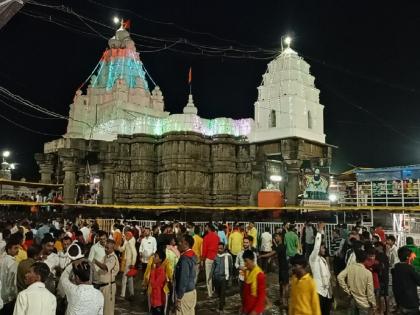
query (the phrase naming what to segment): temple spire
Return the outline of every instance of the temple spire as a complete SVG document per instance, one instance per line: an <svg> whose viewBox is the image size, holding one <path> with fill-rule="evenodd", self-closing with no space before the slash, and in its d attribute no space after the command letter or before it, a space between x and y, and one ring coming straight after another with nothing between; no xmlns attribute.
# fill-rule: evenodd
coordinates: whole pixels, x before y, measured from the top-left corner
<svg viewBox="0 0 420 315"><path fill-rule="evenodd" d="M184 107L183 112L185 114L193 114L197 115L198 111L193 101L193 97L191 93L190 92L188 102L186 106Z"/></svg>

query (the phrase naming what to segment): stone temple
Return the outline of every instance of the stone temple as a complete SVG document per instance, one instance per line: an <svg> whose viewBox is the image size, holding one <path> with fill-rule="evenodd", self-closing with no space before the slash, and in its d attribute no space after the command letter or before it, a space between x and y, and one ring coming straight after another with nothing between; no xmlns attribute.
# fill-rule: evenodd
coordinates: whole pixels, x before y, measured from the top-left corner
<svg viewBox="0 0 420 315"><path fill-rule="evenodd" d="M100 184L100 202L107 204L176 204L209 206L230 205L257 205L257 193L271 184L271 175L282 175L283 182L274 184L286 193L288 204L296 204L300 192L301 168L304 164L313 167L328 167L331 160L331 147L325 143L323 120L323 106L319 102L319 90L315 88L314 79L309 70L309 66L295 51L288 47L269 63L255 103L255 119L249 118L235 120L228 118L207 119L200 117L192 95L188 96L188 101L181 114L171 114L165 110L164 96L156 84L152 90L146 79L148 75L128 31L121 27L111 39L92 75L85 95L78 89L70 107L67 131L62 138L46 143L43 152L35 156L40 169L41 181L45 183L55 182L64 184L64 202L75 203L79 185L90 182L95 177Z"/></svg>

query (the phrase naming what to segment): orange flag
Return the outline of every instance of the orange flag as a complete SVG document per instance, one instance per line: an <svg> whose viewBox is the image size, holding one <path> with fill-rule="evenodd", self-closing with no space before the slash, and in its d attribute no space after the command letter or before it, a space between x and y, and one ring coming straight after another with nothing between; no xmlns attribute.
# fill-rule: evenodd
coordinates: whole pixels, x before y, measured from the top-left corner
<svg viewBox="0 0 420 315"><path fill-rule="evenodd" d="M123 28L126 29L130 29L131 27L131 20L129 19L124 21L123 22Z"/></svg>
<svg viewBox="0 0 420 315"><path fill-rule="evenodd" d="M191 84L192 80L192 67L189 68L188 83Z"/></svg>

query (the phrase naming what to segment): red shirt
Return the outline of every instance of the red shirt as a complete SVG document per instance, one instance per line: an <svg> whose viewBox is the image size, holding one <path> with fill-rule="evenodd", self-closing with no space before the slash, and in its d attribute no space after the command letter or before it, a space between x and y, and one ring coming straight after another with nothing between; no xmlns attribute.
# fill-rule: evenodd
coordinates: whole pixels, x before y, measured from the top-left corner
<svg viewBox="0 0 420 315"><path fill-rule="evenodd" d="M385 233L383 229L381 228L376 228L374 232L376 234L380 237L381 242L385 243L386 239L385 237Z"/></svg>
<svg viewBox="0 0 420 315"><path fill-rule="evenodd" d="M218 250L218 246L219 242L220 242L219 237L216 232L211 231L207 233L207 235L203 238L202 253L202 258L206 258L210 260L214 260L217 254Z"/></svg>
<svg viewBox="0 0 420 315"><path fill-rule="evenodd" d="M379 289L380 287L380 285L378 273L376 270L379 263L377 260L367 259L364 263L365 268L371 271L373 279L374 289Z"/></svg>
<svg viewBox="0 0 420 315"><path fill-rule="evenodd" d="M152 307L157 307L165 305L166 299L164 288L166 280L166 276L164 268L161 265L160 267L152 269L150 275L150 285L152 290L151 293L150 298L150 302Z"/></svg>
<svg viewBox="0 0 420 315"><path fill-rule="evenodd" d="M243 285L243 308L242 310L244 314L250 314L253 310L258 314L264 313L265 307L266 291L265 278L265 274L262 272L257 275L257 295L256 297L251 294L251 285L244 282Z"/></svg>
<svg viewBox="0 0 420 315"><path fill-rule="evenodd" d="M25 251L26 250L27 251L29 247L33 245L33 240L25 240L23 247Z"/></svg>

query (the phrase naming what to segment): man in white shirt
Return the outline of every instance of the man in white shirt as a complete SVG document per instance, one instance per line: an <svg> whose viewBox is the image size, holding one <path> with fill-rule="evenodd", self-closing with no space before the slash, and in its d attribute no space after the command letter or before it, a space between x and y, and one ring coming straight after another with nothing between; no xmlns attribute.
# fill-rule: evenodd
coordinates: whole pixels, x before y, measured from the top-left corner
<svg viewBox="0 0 420 315"><path fill-rule="evenodd" d="M103 261L106 255L105 250L106 240L107 242L108 237L107 233L105 231L99 230L97 234L99 241L91 247L88 259L92 264L95 259L98 261ZM98 277L98 273L101 269L99 267L95 265L94 267L93 278L94 282L98 282L99 281Z"/></svg>
<svg viewBox="0 0 420 315"><path fill-rule="evenodd" d="M115 254L115 240L107 240L107 243L105 247L106 255L105 259L102 263L94 259L94 264L101 268L99 275L100 283L96 284L96 287L101 291L104 296L104 315L114 315L115 305L116 286L115 279L118 273L120 268L117 256Z"/></svg>
<svg viewBox="0 0 420 315"><path fill-rule="evenodd" d="M32 265L29 272L25 276L25 282L28 287L24 290L20 292L17 298L13 315L35 315L39 314L46 315L56 315L56 297L48 291L45 286L45 282L47 279L50 272L49 266L41 262L37 262Z"/></svg>
<svg viewBox="0 0 420 315"><path fill-rule="evenodd" d="M326 259L326 249L324 244L322 244L322 236L324 235L324 231L325 223L319 223L319 228L315 238L314 247L312 252L309 257L309 262L316 285L319 297L322 315L327 315L330 313L332 302L332 298L331 275L328 263Z"/></svg>
<svg viewBox="0 0 420 315"><path fill-rule="evenodd" d="M59 257L57 254L53 252L54 248L54 240L52 236L50 234L46 234L43 239L41 243L42 247L42 251L41 258L42 256L42 261L47 264L50 269L51 273L55 276L58 268L59 270L60 268L60 262Z"/></svg>
<svg viewBox="0 0 420 315"><path fill-rule="evenodd" d="M125 262L125 267L123 270L121 297L125 299L126 289L128 283L129 293L129 299L133 299L134 294L134 290L133 277L127 277L127 273L131 268L135 266L137 258L137 253L135 245L136 242L131 231L126 231L124 238L123 246L118 249L119 251L123 253L123 259Z"/></svg>
<svg viewBox="0 0 420 315"><path fill-rule="evenodd" d="M398 248L396 244L396 238L392 235L388 235L386 238L387 253L389 260L389 290L388 288L389 294L389 304L391 308L395 307L396 303L395 302L392 286L392 272L391 272L395 265L401 261L399 261L398 252Z"/></svg>
<svg viewBox="0 0 420 315"><path fill-rule="evenodd" d="M72 244L72 241L70 237L66 236L62 239L62 242L63 250L58 252L59 261L60 269L63 270L64 270L71 261L68 255L67 254L68 247Z"/></svg>
<svg viewBox="0 0 420 315"><path fill-rule="evenodd" d="M156 252L157 248L157 243L155 238L150 235L150 229L151 228L147 227L144 230L144 236L141 242L139 249L140 258L142 265L142 272L146 271L147 264L151 256Z"/></svg>
<svg viewBox="0 0 420 315"><path fill-rule="evenodd" d="M304 227L302 232L301 243L303 246L303 250L304 254L307 259L313 251L316 233L316 230L314 226L308 221L307 220Z"/></svg>
<svg viewBox="0 0 420 315"><path fill-rule="evenodd" d="M65 269L61 276L60 281L62 284L68 303L66 315L103 315L104 300L104 296L99 290L95 289L90 282L91 264L85 259L80 259L75 261ZM70 281L70 275L73 271L75 283Z"/></svg>
<svg viewBox="0 0 420 315"><path fill-rule="evenodd" d="M244 237L243 242L243 250L237 255L235 263L235 268L238 270L239 274L239 288L241 297L242 299L243 287L245 279L245 273L246 271L245 262L243 258L243 255L246 250L252 250L250 239L248 237ZM255 263L257 263L257 256L254 252L255 256Z"/></svg>
<svg viewBox="0 0 420 315"><path fill-rule="evenodd" d="M83 227L79 230L82 232L83 236L84 239L86 244L88 243L89 239L89 237L91 230L88 226L88 224L85 220L85 222L83 222Z"/></svg>
<svg viewBox="0 0 420 315"><path fill-rule="evenodd" d="M5 249L7 240L9 239L11 234L10 230L6 229L5 228L2 232L2 236L0 242L0 254L1 256L4 252L5 254Z"/></svg>
<svg viewBox="0 0 420 315"><path fill-rule="evenodd" d="M270 233L270 227L266 226L268 227L265 227L265 231L261 235L261 239L260 254L262 255L267 254L272 252L272 236ZM269 268L269 262L270 258L261 258L261 266L265 273L267 273Z"/></svg>
<svg viewBox="0 0 420 315"><path fill-rule="evenodd" d="M16 277L17 273L17 265L15 257L18 253L20 244L17 239L12 238L6 245L6 255L2 259L0 263L0 280L2 285L1 288L1 297L4 303L3 308L1 312L3 314L12 314L13 312L15 302L17 295Z"/></svg>

